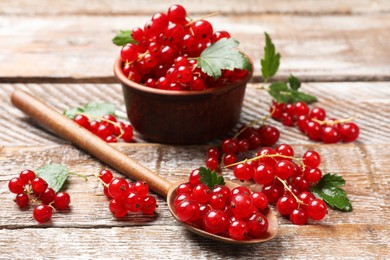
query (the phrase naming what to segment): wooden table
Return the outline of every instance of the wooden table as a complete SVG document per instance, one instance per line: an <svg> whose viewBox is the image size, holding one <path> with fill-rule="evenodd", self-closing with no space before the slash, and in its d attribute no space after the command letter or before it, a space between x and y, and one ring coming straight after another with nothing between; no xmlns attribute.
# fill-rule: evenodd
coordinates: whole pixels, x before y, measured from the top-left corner
<svg viewBox="0 0 390 260"><path fill-rule="evenodd" d="M182 1L193 17L200 17L215 11L220 13L210 19L218 29L226 29L241 42L242 49L256 61L256 71L253 81L248 87L240 124L265 116L271 100L266 92L257 88L260 84L259 60L263 52L265 30L271 35L282 57L280 70L276 79L286 79L291 72L304 81L302 89L317 96L320 100L318 105L325 108L331 116L341 118L358 114L357 122L362 129L358 141L348 144L326 145L309 141L297 129L285 127L274 121L270 121L282 131L279 143L290 143L300 155L307 149L317 150L323 158L321 170L341 174L347 181L345 188L354 206L353 212L347 213L331 210L323 221L303 226L294 226L287 220L279 216L280 231L274 240L254 246L244 247L221 244L197 236L185 230L171 216L163 198L158 197L157 216L131 215L122 220L115 219L108 210L108 202L102 192L102 188L93 176L106 166L73 146L46 131L10 104L9 95L15 88L23 89L61 110L95 100L114 103L120 110L125 111L120 87L113 77L112 66L120 50L110 42L117 30L129 29L142 24L155 12L164 10L175 1L96 1L2 0L0 4L0 199L2 203L0 213L0 259L29 258L154 258L158 259L217 258L225 259L242 257L255 258L390 258L390 191L390 133L388 129L390 109L390 2L385 0L316 1L312 0L250 1ZM40 225L32 219L32 209L19 210L7 188L7 181L26 168L35 169L51 161L67 165L72 171L89 176L88 181L70 176L67 190L72 196L71 210L62 214L55 214L51 223ZM207 146L172 146L145 142L137 134L135 143L127 144L121 143L114 146L172 182L186 179L191 170L203 164Z"/></svg>

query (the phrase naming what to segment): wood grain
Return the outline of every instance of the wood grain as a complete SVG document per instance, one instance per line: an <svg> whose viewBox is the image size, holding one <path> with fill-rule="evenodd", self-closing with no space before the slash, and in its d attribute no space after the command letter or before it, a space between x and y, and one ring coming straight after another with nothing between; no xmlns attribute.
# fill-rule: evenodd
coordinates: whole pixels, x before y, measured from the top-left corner
<svg viewBox="0 0 390 260"><path fill-rule="evenodd" d="M386 39L390 38L390 20L386 14L378 14L370 16L330 15L311 16L297 15L265 15L256 16L246 15L234 15L216 16L209 19L217 30L227 30L241 42L241 47L255 62L255 79L259 80L260 71L259 62L263 54L264 38L264 31L270 33L278 50L282 55L281 66L277 77L285 78L292 73L305 81L345 81L390 80L390 47ZM113 63L120 49L112 44L111 40L117 31L142 25L150 17L142 16L91 16L71 15L43 17L39 16L27 16L20 20L20 16L0 16L0 24L4 25L0 38L0 60L7 61L0 63L0 82L72 82L77 81L94 82L98 79L104 82L114 82L113 73Z"/></svg>
<svg viewBox="0 0 390 260"><path fill-rule="evenodd" d="M321 168L324 172L331 171L343 175L347 182L345 189L354 205L354 212L346 213L330 210L326 218L320 222L314 222L304 227L294 226L287 219L279 218L280 230L277 238L263 245L253 246L250 250L214 243L189 233L174 221L163 198L157 196L159 207L155 216L143 216L139 214L132 214L121 220L116 220L108 210L108 200L104 197L101 186L93 175L105 167L99 162L72 146L66 145L55 145L48 147L16 147L4 148L0 155L0 197L3 202L0 214L0 243L7 243L8 247L3 248L1 256L7 258L12 256L17 258L22 254L18 248L22 245L27 246L30 252L39 255L44 251L45 257L60 256L65 247L73 249L67 253L67 257L80 255L113 257L119 253L130 252L140 258L155 256L163 249L164 257L175 258L175 255L186 258L196 253L197 257L251 257L254 251L261 252L268 257L310 256L315 257L355 257L364 252L365 258L390 256L387 246L390 241L390 207L390 193L387 187L390 180L390 163L386 160L390 155L387 145L374 144L370 145L330 145L326 146L294 145L297 154L301 154L308 149L316 149L323 158ZM55 213L52 222L41 225L36 224L32 218L32 208L23 211L18 209L6 187L7 181L21 170L27 168L35 169L49 161L65 164L73 171L88 176L88 181L72 176L68 179L67 191L72 195L71 209L61 213ZM187 178L190 171L202 164L206 146L175 147L155 144L125 144L116 146L131 157L137 159L162 176L172 181L178 181ZM29 244L26 239L39 241L47 247L57 249L40 251L40 246ZM231 172L225 171L226 177L232 177ZM310 244L310 251L305 245Z"/></svg>
<svg viewBox="0 0 390 260"><path fill-rule="evenodd" d="M96 101L113 103L121 113L125 114L123 98L119 84L1 84L0 100L4 113L0 113L0 145L7 146L26 146L49 145L66 142L43 129L16 108L10 104L9 97L10 93L17 88L27 91L62 111L71 107L81 106L91 101ZM316 105L326 109L329 117L344 118L358 116L356 121L362 130L358 142L363 144L378 143L390 143L390 132L388 128L390 111L389 90L390 84L386 82L379 82L371 83L359 82L349 83L337 82L335 83L311 83L303 84L302 89L318 97L320 101ZM241 118L237 127L257 119L263 118L267 115L271 99L266 91L258 89L260 84L249 84L247 89ZM269 120L270 124L276 126L281 132L280 143L305 144L314 144L296 128L286 127L273 120ZM140 136L136 134L135 142L144 142Z"/></svg>
<svg viewBox="0 0 390 260"><path fill-rule="evenodd" d="M255 0L240 1L238 0L215 0L211 1L201 0L195 1L185 0L180 2L181 5L185 6L189 13L204 14L208 14L212 12L219 12L223 14L260 14L264 13L301 14L321 14L325 13L338 14L356 14L379 13L385 13L390 11L390 5L388 1L384 0L353 0L333 1L299 0L281 0L277 1ZM65 15L69 14L86 15L99 15L103 14L118 15L124 14L131 15L136 15L143 14L150 15L156 12L165 12L170 5L178 3L178 1L172 0L161 1L157 0L138 1L134 0L113 0L109 1L105 0L96 0L87 4L82 0L75 0L71 1L61 0L57 0L54 6L52 1L48 0L37 0L33 2L26 0L4 0L0 2L0 14L25 15ZM48 6L52 8L45 8Z"/></svg>

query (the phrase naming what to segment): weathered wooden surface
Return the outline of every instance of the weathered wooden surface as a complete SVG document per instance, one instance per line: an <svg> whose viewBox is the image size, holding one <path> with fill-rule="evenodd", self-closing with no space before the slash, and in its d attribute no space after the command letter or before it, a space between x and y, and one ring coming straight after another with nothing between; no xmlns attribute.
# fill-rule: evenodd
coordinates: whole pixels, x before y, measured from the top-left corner
<svg viewBox="0 0 390 260"><path fill-rule="evenodd" d="M125 113L124 103L120 85L116 84L0 84L0 102L7 113L0 113L0 145L7 146L19 145L24 146L49 145L66 142L41 128L19 110L10 104L9 97L10 93L17 88L25 90L44 100L61 111L73 107L82 105L93 100L97 101L113 103L121 112ZM321 83L314 82L303 84L302 89L318 97L320 101L316 105L326 109L330 117L343 118L358 116L357 120L362 132L358 142L365 144L390 142L390 131L388 131L388 118L390 114L390 103L389 96L390 82L382 82L369 83L363 82L344 82ZM265 90L259 90L260 84L248 84L241 118L237 127L257 119L264 118L268 113L268 109L272 99ZM281 131L280 143L301 143L308 144L313 143L295 127L284 127L281 123L268 119L268 123L278 127ZM144 142L137 133L135 141Z"/></svg>
<svg viewBox="0 0 390 260"><path fill-rule="evenodd" d="M301 227L293 225L286 219L279 217L280 231L275 239L263 244L249 247L240 247L222 244L205 239L186 231L171 217L164 199L157 196L159 207L155 216L130 215L123 220L116 220L108 210L108 202L93 174L99 172L105 165L41 128L9 103L9 94L16 88L24 89L61 110L95 100L113 103L124 112L121 89L113 77L112 65L120 50L110 42L116 31L142 25L153 13L166 10L174 1L99 0L95 1L0 0L0 198L2 205L0 212L0 259L54 258L139 259L218 259L247 258L386 259L390 258L390 161L390 130L390 44L390 2L385 0L347 0L343 1L287 0L274 1L252 0L180 1L195 18L214 12L220 13L210 19L218 30L228 29L241 43L242 49L249 54L257 66L253 83L248 85L240 125L266 116L271 99L265 91L260 89L258 64L264 44L263 31L269 32L282 56L281 67L276 78L286 78L291 72L306 82L301 89L316 95L320 101L317 105L325 108L330 116L341 118L357 115L362 134L355 143L327 145L310 141L295 128L289 128L271 120L270 124L277 126L281 132L279 143L291 143L299 156L309 149L317 150L322 156L321 169L325 172L333 172L343 175L347 182L345 188L354 206L352 214L331 210L323 221ZM32 219L32 208L22 211L18 209L7 187L8 180L26 168L35 169L51 161L66 164L72 171L88 176L88 182L72 175L68 181L67 191L72 195L71 209L61 213L55 213L52 222L40 225ZM192 146L173 146L147 143L137 134L135 143L113 145L120 150L171 181L185 180L192 169L203 164L208 145ZM231 172L225 170L226 177L233 178Z"/></svg>
<svg viewBox="0 0 390 260"><path fill-rule="evenodd" d="M216 30L227 30L241 42L241 48L254 60L256 77L260 75L259 62L263 52L265 31L271 35L278 50L282 54L281 66L277 76L285 78L292 73L307 81L380 80L390 80L390 46L387 41L390 37L390 21L388 14L376 14L371 16L329 15L310 16L296 15L234 15L224 16L218 15L209 19L213 23ZM26 16L22 18L16 14L15 16L1 16L0 53L0 82L31 82L55 80L65 82L80 80L84 82L96 82L100 80L106 82L114 82L112 69L114 61L119 54L120 48L112 44L111 40L117 31L143 25L151 16L83 16L79 15L49 16Z"/></svg>
<svg viewBox="0 0 390 260"><path fill-rule="evenodd" d="M105 0L96 0L87 4L82 0L75 0L71 1L63 0L57 0L54 6L52 1L48 0L37 0L33 1L23 0L4 0L0 2L0 14L33 15L62 15L66 14L89 15L108 14L112 15L125 14L133 15L146 14L165 11L170 5L180 3L193 13L207 14L211 12L220 12L226 14L248 14L279 13L283 14L288 13L297 14L321 14L325 13L334 14L356 14L379 13L386 13L390 12L390 3L385 0L347 0L339 1L295 0L293 4L290 0L266 1L268 0L215 0L211 1L203 0L194 1L190 0L177 1L173 0L113 0L109 1Z"/></svg>

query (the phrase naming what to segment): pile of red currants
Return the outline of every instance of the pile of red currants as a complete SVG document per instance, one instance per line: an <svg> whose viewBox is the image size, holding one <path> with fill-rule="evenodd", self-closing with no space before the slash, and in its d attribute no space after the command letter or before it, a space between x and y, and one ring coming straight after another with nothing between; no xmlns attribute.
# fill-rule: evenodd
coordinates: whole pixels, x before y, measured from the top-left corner
<svg viewBox="0 0 390 260"><path fill-rule="evenodd" d="M128 79L152 88L167 90L188 90L199 91L209 88L222 86L238 80L246 76L249 71L236 69L232 70L222 70L222 76L215 80L214 78L207 75L198 67L197 59L207 47L223 38L231 38L230 34L225 31L214 31L213 27L210 22L204 19L191 20L187 17L187 13L184 7L180 5L174 5L169 8L167 13L157 13L153 15L150 21L146 22L143 28L138 27L132 30L132 38L135 42L129 43L123 46L120 55L121 59L123 63L122 70L124 74Z"/></svg>
<svg viewBox="0 0 390 260"><path fill-rule="evenodd" d="M23 170L18 177L14 177L9 181L8 186L10 192L17 194L15 200L16 204L21 208L24 208L28 206L30 202L38 204L33 211L33 215L34 219L40 223L43 223L51 220L53 211L54 208L58 210L62 210L67 209L70 203L70 197L68 193L64 192L60 192L56 193L52 188L50 188L45 180L36 176L35 172L28 170Z"/></svg>
<svg viewBox="0 0 390 260"><path fill-rule="evenodd" d="M117 218L121 218L126 216L130 212L142 212L143 214L150 215L154 214L157 206L156 200L153 196L148 194L149 189L146 183L139 181L134 183L130 183L123 178L113 178L113 173L109 170L105 169L100 172L98 176L102 183L104 187L104 193L110 200L109 205L109 209L113 214Z"/></svg>

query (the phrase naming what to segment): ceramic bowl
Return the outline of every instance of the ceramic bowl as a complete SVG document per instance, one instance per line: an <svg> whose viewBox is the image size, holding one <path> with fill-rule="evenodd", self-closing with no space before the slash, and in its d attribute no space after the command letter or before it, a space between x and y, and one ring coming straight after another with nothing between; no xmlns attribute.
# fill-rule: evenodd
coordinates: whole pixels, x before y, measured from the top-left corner
<svg viewBox="0 0 390 260"><path fill-rule="evenodd" d="M161 143L176 144L184 145L191 144L201 144L223 136L233 128L238 122L240 115L244 97L246 85L253 73L248 73L246 77L238 81L226 86L216 88L212 88L202 91L174 91L157 89L141 85L130 80L123 74L121 68L122 62L119 57L116 61L114 67L114 73L116 77L122 85L127 114L130 121L135 130L145 138L149 140Z"/></svg>

